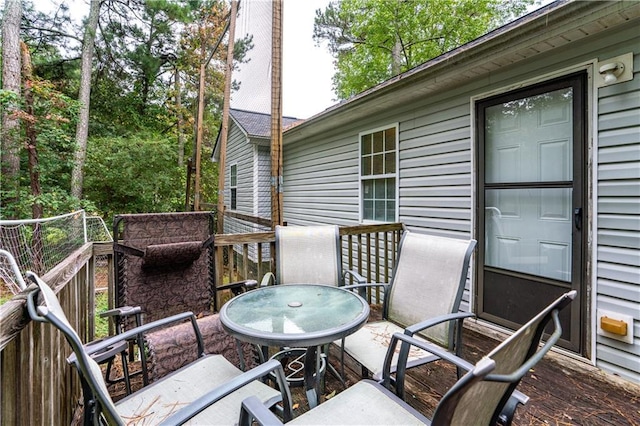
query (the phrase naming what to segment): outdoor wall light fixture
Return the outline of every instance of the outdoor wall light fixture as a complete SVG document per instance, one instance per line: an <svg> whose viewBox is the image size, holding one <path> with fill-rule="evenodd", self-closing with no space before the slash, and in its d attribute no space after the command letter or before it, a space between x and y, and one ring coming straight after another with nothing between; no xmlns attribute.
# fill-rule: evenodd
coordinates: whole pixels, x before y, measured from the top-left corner
<svg viewBox="0 0 640 426"><path fill-rule="evenodd" d="M605 84L611 84L617 82L618 78L624 71L625 67L622 62L612 62L603 65L599 67L599 72L602 76Z"/></svg>
<svg viewBox="0 0 640 426"><path fill-rule="evenodd" d="M629 53L599 61L595 64L594 73L596 87L604 87L628 81L633 80L633 53L629 51Z"/></svg>

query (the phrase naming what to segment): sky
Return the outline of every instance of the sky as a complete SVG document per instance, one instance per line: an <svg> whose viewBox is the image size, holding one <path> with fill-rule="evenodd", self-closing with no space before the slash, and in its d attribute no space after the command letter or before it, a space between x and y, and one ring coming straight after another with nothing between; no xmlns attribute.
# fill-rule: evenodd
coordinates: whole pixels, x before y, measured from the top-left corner
<svg viewBox="0 0 640 426"><path fill-rule="evenodd" d="M282 81L283 115L298 118L308 118L322 111L336 102L332 89L333 59L325 45L317 46L313 40L313 28L316 9L325 9L330 0L283 0ZM271 56L271 1L259 0L241 0L235 35L237 39L247 34L253 35L253 49L249 52L250 60L247 64L240 64L238 72L234 72L233 78L240 83L240 90L231 95L231 107L270 114Z"/></svg>

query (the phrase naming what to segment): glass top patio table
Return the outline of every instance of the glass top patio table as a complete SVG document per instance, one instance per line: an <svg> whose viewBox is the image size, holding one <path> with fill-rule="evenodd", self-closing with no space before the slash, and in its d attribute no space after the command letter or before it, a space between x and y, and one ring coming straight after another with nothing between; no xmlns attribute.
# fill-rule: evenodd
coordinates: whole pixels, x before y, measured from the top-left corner
<svg viewBox="0 0 640 426"><path fill-rule="evenodd" d="M358 330L367 320L369 313L369 307L365 300L355 293L333 286L310 284L288 284L264 287L244 293L232 299L223 306L220 312L220 319L227 332L242 340L260 345L275 346L312 346L325 344L348 335Z"/></svg>
<svg viewBox="0 0 640 426"><path fill-rule="evenodd" d="M319 346L324 345L353 333L363 326L369 315L369 307L366 301L356 293L333 286L312 284L288 284L263 287L238 295L226 303L220 311L220 319L224 329L230 334L238 339L259 345L265 349L270 346L289 347L306 347L306 353L304 359L304 382L309 405L311 409L319 403L318 390L321 359Z"/></svg>

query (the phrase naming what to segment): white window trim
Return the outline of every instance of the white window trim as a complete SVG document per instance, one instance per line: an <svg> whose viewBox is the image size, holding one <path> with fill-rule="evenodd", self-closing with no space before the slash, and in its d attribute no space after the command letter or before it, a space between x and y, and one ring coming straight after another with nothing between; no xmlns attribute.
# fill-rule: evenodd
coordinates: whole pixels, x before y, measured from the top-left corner
<svg viewBox="0 0 640 426"><path fill-rule="evenodd" d="M230 174L229 175L229 209L232 210L237 210L238 198L238 171L239 167L237 162L233 162L235 163L230 164L229 169ZM232 190L235 189L236 191L236 205L234 209L232 206ZM235 166L236 170L236 184L232 186L232 170Z"/></svg>
<svg viewBox="0 0 640 426"><path fill-rule="evenodd" d="M376 175L375 179L382 178L387 178L391 177L395 178L395 203L394 222L398 222L399 218L399 162L399 155L400 151L399 147L400 143L399 134L399 122L394 122L389 124L360 132L357 139L358 149L358 215L360 223L365 224L369 224L388 223L363 218L363 205L362 182L364 180L369 180L362 178L362 147L361 140L362 136L389 129L394 127L396 140L395 157L396 162L395 167L396 171L395 174L390 174Z"/></svg>

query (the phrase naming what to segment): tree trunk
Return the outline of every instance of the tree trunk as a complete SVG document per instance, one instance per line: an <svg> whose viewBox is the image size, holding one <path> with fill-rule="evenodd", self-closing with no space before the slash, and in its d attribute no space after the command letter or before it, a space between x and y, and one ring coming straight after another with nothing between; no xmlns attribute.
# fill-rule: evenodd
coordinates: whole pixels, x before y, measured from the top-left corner
<svg viewBox="0 0 640 426"><path fill-rule="evenodd" d="M224 233L224 196L226 169L226 154L228 134L228 129L230 102L231 84L233 65L233 55L235 43L235 30L238 7L238 1L232 0L231 5L230 19L227 50L227 54L225 68L225 80L223 110L221 128L220 141L220 151L218 165L218 177L219 181L218 186L217 215L217 233Z"/></svg>
<svg viewBox="0 0 640 426"><path fill-rule="evenodd" d="M25 132L26 136L25 145L28 155L28 165L30 181L30 189L35 201L32 205L32 216L34 219L41 218L43 213L42 206L37 198L41 195L41 190L38 167L37 134L35 125L34 106L34 102L32 90L33 81L31 60L28 46L22 41L20 45L22 54L23 88L24 109L29 119L25 120Z"/></svg>
<svg viewBox="0 0 640 426"><path fill-rule="evenodd" d="M178 165L181 169L184 164L185 139L183 129L183 124L184 120L182 112L181 93L181 89L180 72L176 63L175 78L175 97L177 117L177 125L178 147Z"/></svg>
<svg viewBox="0 0 640 426"><path fill-rule="evenodd" d="M402 44L400 40L396 40L392 50L392 76L398 75L401 71L402 59L401 55L402 51Z"/></svg>
<svg viewBox="0 0 640 426"><path fill-rule="evenodd" d="M76 132L76 148L71 179L71 195L81 199L83 190L83 173L86 156L90 103L92 64L95 37L99 16L100 0L91 0L89 18L85 31L83 43L81 73L81 80L79 94L80 107L79 116Z"/></svg>
<svg viewBox="0 0 640 426"><path fill-rule="evenodd" d="M206 66L205 62L206 58L205 51L205 44L204 40L201 40L201 59L199 75L198 98L197 124L195 149L193 157L195 162L194 202L194 211L200 211L200 190L201 150L203 134L204 107L205 83L205 76Z"/></svg>
<svg viewBox="0 0 640 426"><path fill-rule="evenodd" d="M37 134L35 123L34 108L34 102L32 90L33 82L32 67L30 54L28 46L24 42L20 42L22 65L24 109L29 119L25 120L25 130L26 138L25 143L28 154L28 167L29 173L31 194L34 199L32 206L32 218L37 219L43 217L43 207L39 200L42 191L41 190L38 167ZM44 248L42 230L39 223L34 223L31 244L33 267L39 274L44 273Z"/></svg>
<svg viewBox="0 0 640 426"><path fill-rule="evenodd" d="M0 196L0 205L5 208L5 219L16 218L15 210L7 207L17 204L18 199L20 160L19 156L20 146L19 121L13 112L19 109L18 103L8 106L2 111L1 146L0 152L1 172L0 188L2 192ZM20 86L21 76L19 31L22 12L21 5L21 0L6 0L2 30L2 73L3 89L12 92L16 95L16 101L20 96Z"/></svg>

